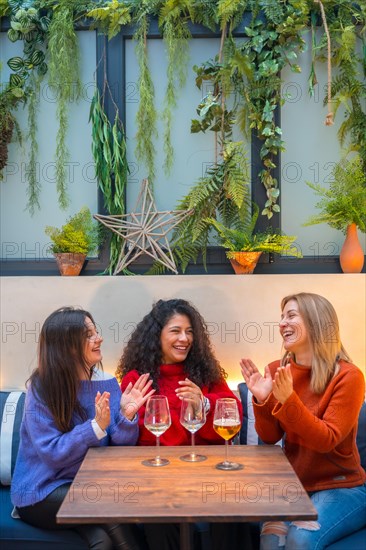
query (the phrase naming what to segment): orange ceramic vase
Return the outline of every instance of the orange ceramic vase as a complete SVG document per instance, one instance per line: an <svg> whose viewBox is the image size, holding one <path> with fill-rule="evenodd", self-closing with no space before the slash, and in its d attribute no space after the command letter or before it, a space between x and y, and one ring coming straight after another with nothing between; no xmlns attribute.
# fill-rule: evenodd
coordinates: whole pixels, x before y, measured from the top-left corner
<svg viewBox="0 0 366 550"><path fill-rule="evenodd" d="M340 263L343 273L361 273L364 263L364 254L360 243L358 237L356 224L354 222L348 226L345 240L340 253Z"/></svg>

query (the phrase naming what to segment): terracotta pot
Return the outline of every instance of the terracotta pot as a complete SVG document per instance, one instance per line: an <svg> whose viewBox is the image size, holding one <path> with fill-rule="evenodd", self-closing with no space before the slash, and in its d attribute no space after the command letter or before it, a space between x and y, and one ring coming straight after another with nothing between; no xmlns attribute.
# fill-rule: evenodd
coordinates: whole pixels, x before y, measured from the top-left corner
<svg viewBox="0 0 366 550"><path fill-rule="evenodd" d="M229 258L233 268L236 274L252 274L257 264L262 252L235 252L235 258Z"/></svg>
<svg viewBox="0 0 366 550"><path fill-rule="evenodd" d="M343 273L360 273L362 270L364 262L364 254L360 243L358 238L357 227L355 223L353 223L348 226L345 240L340 253L340 262Z"/></svg>
<svg viewBox="0 0 366 550"><path fill-rule="evenodd" d="M63 276L78 276L80 273L85 261L86 255L78 253L57 253L53 255L55 256L60 273Z"/></svg>

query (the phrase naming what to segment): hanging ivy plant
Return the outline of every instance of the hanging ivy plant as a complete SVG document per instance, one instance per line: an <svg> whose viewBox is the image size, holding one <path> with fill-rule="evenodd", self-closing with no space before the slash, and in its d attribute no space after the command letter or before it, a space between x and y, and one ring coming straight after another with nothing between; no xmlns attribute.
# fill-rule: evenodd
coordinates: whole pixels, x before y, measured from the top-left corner
<svg viewBox="0 0 366 550"><path fill-rule="evenodd" d="M279 212L280 208L277 202L279 195L278 183L272 172L276 166L278 154L284 150L284 145L281 128L276 124L275 111L282 104L280 71L286 66L290 66L292 72L300 72L300 67L296 62L298 53L304 49L305 43L301 35L308 21L309 8L306 1L290 1L281 3L260 1L255 3L258 10L262 8L266 19L258 17L252 19L251 25L245 29L249 38L238 45L233 43L232 67L242 81L242 86L237 88L243 99L238 116L242 121L249 121L249 128L255 130L258 137L263 143L260 152L263 168L260 172L259 176L266 190L267 198L262 214L271 219L274 212Z"/></svg>
<svg viewBox="0 0 366 550"><path fill-rule="evenodd" d="M12 15L10 21L10 28L8 32L8 38L13 42L23 40L23 57L14 57L8 60L8 65L13 72L10 76L10 86L22 88L24 92L24 99L28 105L28 123L29 163L26 174L28 182L28 201L26 207L32 215L40 208L39 198L41 189L40 182L37 174L36 163L38 151L37 132L37 112L39 101L40 84L47 71L44 51L47 40L48 30L50 21L47 15L41 15L38 9L31 7L27 8L21 7L22 2L12 2Z"/></svg>

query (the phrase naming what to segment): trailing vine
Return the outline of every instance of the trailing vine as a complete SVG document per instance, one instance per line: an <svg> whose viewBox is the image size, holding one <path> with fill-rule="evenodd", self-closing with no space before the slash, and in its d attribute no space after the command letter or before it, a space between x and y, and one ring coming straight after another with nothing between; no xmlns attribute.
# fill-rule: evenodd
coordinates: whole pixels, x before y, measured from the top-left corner
<svg viewBox="0 0 366 550"><path fill-rule="evenodd" d="M296 62L298 52L304 49L305 44L301 34L307 23L309 12L308 3L304 0L300 1L292 0L283 3L263 1L259 0L255 2L257 9L262 8L266 19L258 17L252 19L251 25L245 29L249 39L236 46L233 58L233 64L238 75L242 80L242 85L239 92L244 100L240 108L242 112L238 114L239 119L243 121L249 120L249 128L255 130L258 137L263 143L260 152L263 168L258 174L266 190L267 198L262 214L270 219L274 212L279 212L280 208L277 202L279 195L278 181L273 175L279 153L284 150L284 145L281 128L276 124L275 111L283 102L281 95L281 84L280 71L288 64L293 72L300 72L300 68Z"/></svg>
<svg viewBox="0 0 366 550"><path fill-rule="evenodd" d="M16 56L8 60L7 64L12 71L9 82L8 97L15 95L18 99L28 103L28 124L29 132L28 136L30 145L29 164L26 174L28 181L28 197L27 208L32 216L39 207L40 182L37 177L36 162L38 147L36 138L37 132L37 109L40 83L47 71L44 49L49 23L48 15L43 15L34 7L22 7L22 1L10 1L9 5L11 17L8 38L13 42L23 40L23 57ZM12 132L5 132L6 138L10 142ZM7 116L8 121L15 122L15 118ZM20 136L20 130L16 125L18 136ZM0 167L3 168L3 162Z"/></svg>
<svg viewBox="0 0 366 550"><path fill-rule="evenodd" d="M185 0L181 0L181 2L167 2L162 8L159 15L159 27L162 31L163 39L167 48L168 63L167 64L167 84L164 102L164 107L162 116L164 123L164 149L165 155L164 168L166 173L169 174L173 165L174 153L171 138L172 110L177 106L177 89L181 89L185 84L187 76L187 65L189 56L188 43L191 35L188 29L186 13L187 3Z"/></svg>
<svg viewBox="0 0 366 550"><path fill-rule="evenodd" d="M332 101L333 111L335 117L340 106L344 106L345 112L344 119L340 125L338 133L340 144L347 147L346 154L350 151L357 151L360 155L363 165L366 171L366 87L365 81L366 75L366 41L365 37L366 23L366 7L360 4L353 4L346 0L335 1L331 0L325 6L325 11L328 23L332 47L331 54L332 65L338 69L337 74L332 80L331 97L329 101L329 92L324 99L324 105ZM315 60L325 61L326 57L324 51L327 43L325 34L318 45L316 43L315 54ZM360 76L360 67L362 72Z"/></svg>
<svg viewBox="0 0 366 550"><path fill-rule="evenodd" d="M135 16L137 28L134 37L136 41L136 53L140 71L138 84L140 95L139 105L136 117L137 128L136 139L136 158L145 164L147 169L149 182L153 183L155 178L155 151L154 141L157 137L157 112L154 104L155 98L155 92L148 61L147 41L147 37L149 26L149 16L154 13L154 9L158 3L156 0L142 0Z"/></svg>

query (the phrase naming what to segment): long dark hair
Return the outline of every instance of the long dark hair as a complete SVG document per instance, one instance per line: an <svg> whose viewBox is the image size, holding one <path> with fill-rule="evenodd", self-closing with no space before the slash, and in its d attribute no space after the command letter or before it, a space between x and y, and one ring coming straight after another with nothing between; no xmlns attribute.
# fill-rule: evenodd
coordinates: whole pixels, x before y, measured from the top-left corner
<svg viewBox="0 0 366 550"><path fill-rule="evenodd" d="M132 370L137 370L140 374L150 372L154 387L158 389L159 370L162 360L162 353L160 339L162 329L175 314L188 316L193 330L193 344L184 363L185 370L189 378L199 386L212 384L226 378L227 374L220 365L213 352L205 321L195 307L187 301L182 299L172 299L167 301L159 300L137 326L130 338L124 350L116 371L116 376L120 381L126 373Z"/></svg>
<svg viewBox="0 0 366 550"><path fill-rule="evenodd" d="M80 369L84 370L88 377L92 376L85 360L85 344L87 333L87 328L85 324L85 318L89 318L95 325L92 315L87 311L71 307L63 307L53 312L45 321L41 330L38 351L38 365L29 379L35 396L45 403L52 415L58 429L63 432L71 431L72 427L72 418L74 414L85 420L85 413L79 403L77 397L80 381Z"/></svg>

